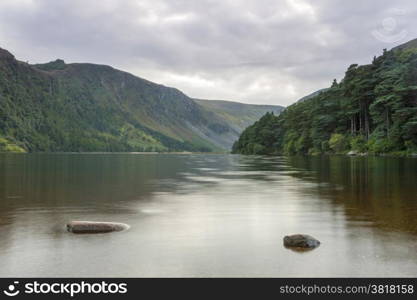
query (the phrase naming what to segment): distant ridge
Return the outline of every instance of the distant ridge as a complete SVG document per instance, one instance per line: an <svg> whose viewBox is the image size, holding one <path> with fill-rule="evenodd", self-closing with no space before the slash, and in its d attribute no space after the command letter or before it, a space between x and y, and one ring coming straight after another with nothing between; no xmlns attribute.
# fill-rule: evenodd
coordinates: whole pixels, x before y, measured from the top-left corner
<svg viewBox="0 0 417 300"><path fill-rule="evenodd" d="M297 103L303 102L305 101L316 96L325 91L329 89L328 88L325 88L318 90L312 93L301 98L294 103Z"/></svg>

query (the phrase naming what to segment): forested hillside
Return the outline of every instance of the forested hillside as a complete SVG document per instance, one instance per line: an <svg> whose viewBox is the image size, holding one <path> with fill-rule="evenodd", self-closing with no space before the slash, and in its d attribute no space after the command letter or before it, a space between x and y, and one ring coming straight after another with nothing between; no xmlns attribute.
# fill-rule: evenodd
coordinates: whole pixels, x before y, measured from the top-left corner
<svg viewBox="0 0 417 300"><path fill-rule="evenodd" d="M360 66L353 64L347 69L344 79L338 84L335 80L331 87L308 99L294 104L290 106L278 116L267 114L254 124L245 130L233 147L233 153L252 154L300 154L345 153L351 151L359 153L396 153L400 154L417 153L417 44L415 40L389 51L384 50L382 55L374 58L372 64Z"/></svg>
<svg viewBox="0 0 417 300"><path fill-rule="evenodd" d="M154 83L104 65L86 64L67 64L61 59L49 63L32 65L16 60L12 54L0 48L0 151L162 151L229 151L233 143L245 126L234 124L235 120L229 118L224 114L206 108L176 89ZM268 110L260 109L255 115L251 114L248 118L254 122Z"/></svg>

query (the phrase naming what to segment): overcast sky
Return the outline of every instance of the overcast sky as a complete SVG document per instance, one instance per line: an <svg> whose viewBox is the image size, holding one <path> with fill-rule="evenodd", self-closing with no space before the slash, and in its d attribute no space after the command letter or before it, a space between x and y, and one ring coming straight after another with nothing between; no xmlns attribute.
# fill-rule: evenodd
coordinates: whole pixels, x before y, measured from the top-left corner
<svg viewBox="0 0 417 300"><path fill-rule="evenodd" d="M178 88L190 96L197 98L234 100L247 103L287 105L316 90L330 85L333 78L342 79L345 70L351 63L368 64L374 55L381 54L383 48L389 48L417 37L417 5L415 0L379 1L305 0L266 0L244 1L220 0L216 1L134 0L0 0L0 47L9 50L20 60L32 63L45 62L61 58L68 62L90 62L110 65L155 82Z"/></svg>

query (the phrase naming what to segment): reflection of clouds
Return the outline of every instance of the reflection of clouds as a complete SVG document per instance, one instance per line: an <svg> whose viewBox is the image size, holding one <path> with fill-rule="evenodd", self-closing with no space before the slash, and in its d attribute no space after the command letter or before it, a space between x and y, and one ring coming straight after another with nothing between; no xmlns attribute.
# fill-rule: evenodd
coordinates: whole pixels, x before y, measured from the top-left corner
<svg viewBox="0 0 417 300"><path fill-rule="evenodd" d="M188 176L187 179L193 182L204 183L217 183L222 181L222 179L217 177L205 176Z"/></svg>
<svg viewBox="0 0 417 300"><path fill-rule="evenodd" d="M145 208L139 209L140 212L146 214L150 214L150 215L166 213L169 212L165 209L157 208L147 207L149 208Z"/></svg>
<svg viewBox="0 0 417 300"><path fill-rule="evenodd" d="M416 265L415 238L398 232L390 233L375 228L373 220L360 205L352 202L349 207L337 201L328 201L328 197L337 197L331 187L341 182L333 183L331 176L351 172L347 167L338 170L326 164L330 158L305 158L289 159L219 155L204 163L203 156L160 156L161 164L152 164L143 170L147 162L156 158L138 156L139 161L128 174L109 165L107 169L92 168L89 177L93 178L108 173L112 177L94 186L100 200L86 206L84 201L74 202L67 198L63 203L41 202L35 207L22 204L14 210L10 224L0 226L0 276L30 276L142 277L238 276L261 277L398 276L415 275ZM74 218L109 220L131 224L131 229L120 234L100 236L77 236L66 234L62 220ZM294 233L310 233L323 241L319 249L299 255L282 247L282 236ZM101 197L114 189L110 184L115 180L123 182L122 188L115 191L115 197ZM415 165L407 164L411 181L414 177ZM11 213L0 209L0 223ZM43 172L40 176L52 179L54 175ZM304 170L317 170L324 167L324 174ZM84 164L73 164L76 169L83 169ZM415 214L417 206L413 206L410 215ZM45 191L39 191L39 195L44 199ZM123 166L132 165L132 161L126 161ZM309 165L313 159L321 163ZM199 159L198 168L192 162ZM75 187L69 185L66 194ZM378 204L377 209L385 209ZM117 208L127 208L123 212ZM309 179L316 174L316 179ZM205 169L220 169L215 171Z"/></svg>
<svg viewBox="0 0 417 300"><path fill-rule="evenodd" d="M217 168L205 168L201 167L203 168L196 168L197 170L204 171L215 171L219 169Z"/></svg>

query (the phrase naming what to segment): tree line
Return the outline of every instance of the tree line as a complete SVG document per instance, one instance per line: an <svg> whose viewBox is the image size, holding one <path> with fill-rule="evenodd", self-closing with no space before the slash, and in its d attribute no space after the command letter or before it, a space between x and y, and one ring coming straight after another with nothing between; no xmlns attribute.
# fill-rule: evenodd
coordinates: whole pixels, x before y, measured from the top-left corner
<svg viewBox="0 0 417 300"><path fill-rule="evenodd" d="M231 152L245 154L284 154L289 155L304 154L343 153L351 151L359 153L379 153L408 154L417 152L417 48L404 49L384 50L382 55L374 58L371 64L360 66L354 63L349 67L340 83L334 80L330 88L309 99L294 104L288 107L278 116L268 113L242 133L238 141L234 145Z"/></svg>

